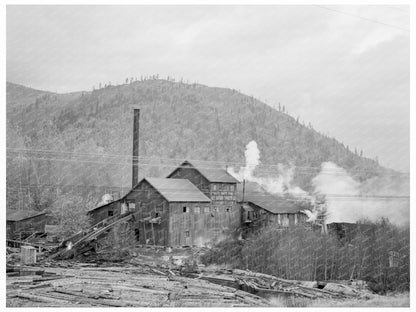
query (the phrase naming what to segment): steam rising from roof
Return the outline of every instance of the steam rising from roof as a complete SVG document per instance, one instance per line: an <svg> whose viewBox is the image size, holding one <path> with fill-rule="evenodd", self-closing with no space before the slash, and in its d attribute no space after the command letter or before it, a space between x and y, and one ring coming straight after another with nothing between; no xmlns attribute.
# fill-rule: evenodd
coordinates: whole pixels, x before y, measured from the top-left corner
<svg viewBox="0 0 416 312"><path fill-rule="evenodd" d="M261 185L267 192L280 195L289 194L300 196L308 196L308 193L303 190L299 187L293 185L294 167L287 167L281 164L277 165L279 173L277 177L261 177L255 176L254 171L260 164L260 152L258 148L257 143L253 140L246 145L245 156L245 166L240 168L239 172L234 171L234 169L230 167L228 168L228 172L237 179L241 181L244 180L251 182L255 182Z"/></svg>
<svg viewBox="0 0 416 312"><path fill-rule="evenodd" d="M393 223L399 225L409 225L409 219L409 179L397 176L376 176L361 183L357 181L344 169L331 162L323 162L319 174L312 179L313 193L309 194L299 187L292 184L295 170L294 166L286 167L281 164L277 165L279 173L277 177L257 177L254 172L260 164L260 153L256 141L252 141L247 144L245 154L245 165L237 172L232 168L228 168L228 172L237 179L258 183L268 192L274 194L290 194L298 198L309 199L314 209L301 211L308 216L308 221L314 222L324 214L326 223L337 222L356 222L362 220L378 221L382 218L387 218Z"/></svg>

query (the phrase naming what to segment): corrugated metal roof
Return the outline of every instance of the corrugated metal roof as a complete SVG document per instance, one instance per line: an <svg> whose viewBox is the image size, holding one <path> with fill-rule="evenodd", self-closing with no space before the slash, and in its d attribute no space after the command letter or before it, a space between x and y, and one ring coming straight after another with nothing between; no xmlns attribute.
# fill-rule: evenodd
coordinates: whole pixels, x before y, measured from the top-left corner
<svg viewBox="0 0 416 312"><path fill-rule="evenodd" d="M145 178L156 190L170 202L211 202L211 200L206 196L193 184L189 180L185 179L156 178Z"/></svg>
<svg viewBox="0 0 416 312"><path fill-rule="evenodd" d="M15 210L17 211L11 210L7 210L6 215L7 213L6 220L9 221L19 221L37 216L46 214L46 212L35 211L31 210Z"/></svg>
<svg viewBox="0 0 416 312"><path fill-rule="evenodd" d="M185 166L188 164L190 165L198 171L210 182L225 183L239 183L239 181L237 180L227 172L224 168L220 168L214 164L210 163L198 162L194 162L184 161L179 167Z"/></svg>
<svg viewBox="0 0 416 312"><path fill-rule="evenodd" d="M251 203L270 212L275 214L280 213L296 213L303 209L302 207L295 202L291 201L287 198L276 195L271 194L266 191L258 184L254 182L245 182L244 202ZM243 198L243 184L237 186L237 201L242 202Z"/></svg>

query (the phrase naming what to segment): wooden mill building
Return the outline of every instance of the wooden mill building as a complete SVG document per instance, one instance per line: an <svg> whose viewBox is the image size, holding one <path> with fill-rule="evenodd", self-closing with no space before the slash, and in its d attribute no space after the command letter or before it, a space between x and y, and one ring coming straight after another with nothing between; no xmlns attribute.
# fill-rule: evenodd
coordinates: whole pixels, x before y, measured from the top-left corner
<svg viewBox="0 0 416 312"><path fill-rule="evenodd" d="M238 188L237 197L238 204L242 207L241 220L243 228L254 228L273 224L277 226L287 227L303 223L308 219L307 215L301 212L305 207L300 203L292 198L279 196L269 193L258 184L254 182L246 182L244 186L239 184Z"/></svg>
<svg viewBox="0 0 416 312"><path fill-rule="evenodd" d="M44 233L47 220L46 212L35 211L29 210L6 210L7 216L6 215L7 226L7 231L6 235L7 239L23 239L30 235L34 233Z"/></svg>
<svg viewBox="0 0 416 312"><path fill-rule="evenodd" d="M138 151L139 133L138 120L140 115L139 110L134 109L132 176L132 189L120 199L104 203L88 212L95 224L107 218L134 212L135 220L134 230L140 243L168 246L204 245L206 243L214 243L229 235L236 234L243 228L255 223L265 224L274 223L278 225L287 226L306 220L306 216L300 212L301 208L285 199L267 194L263 191L247 192L243 201L241 194L241 184L223 168L214 167L208 162L197 162L184 161L165 178L148 178L138 181Z"/></svg>
<svg viewBox="0 0 416 312"><path fill-rule="evenodd" d="M137 212L136 234L141 244L151 244L169 246L198 245L215 242L229 234L235 233L241 226L241 210L236 201L237 182L225 169L211 168L204 166L197 167L186 160L164 179L158 178L146 178L142 180L120 199L107 203L102 204L89 211L93 223L95 224L109 217L125 214L131 212Z"/></svg>
<svg viewBox="0 0 416 312"><path fill-rule="evenodd" d="M224 169L215 167L209 164L194 164L188 161L184 161L180 166L175 169L172 173L168 175L168 178L182 179L186 179L193 183L195 186L211 200L210 211L214 221L215 227L210 227L211 236L215 236L222 233L233 233L241 227L241 221L240 208L237 204L236 199L237 184L240 183Z"/></svg>
<svg viewBox="0 0 416 312"><path fill-rule="evenodd" d="M137 212L136 233L139 233L139 242L143 244L153 244L163 246L183 246L200 245L211 238L208 235L210 227L214 226L209 215L209 211L211 200L206 196L188 180L184 179L145 178L126 195L123 199L128 205L134 204Z"/></svg>

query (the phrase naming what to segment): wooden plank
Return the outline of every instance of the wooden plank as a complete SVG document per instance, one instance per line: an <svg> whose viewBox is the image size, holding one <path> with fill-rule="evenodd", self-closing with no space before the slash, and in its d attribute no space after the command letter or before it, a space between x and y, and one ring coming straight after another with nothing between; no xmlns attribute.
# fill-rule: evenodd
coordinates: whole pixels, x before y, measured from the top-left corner
<svg viewBox="0 0 416 312"><path fill-rule="evenodd" d="M67 254L73 253L76 249L76 247L82 243L88 242L89 241L95 238L99 235L103 233L103 232L121 222L124 222L129 220L132 218L133 214L128 214L130 215L124 216L107 225L102 227L97 230L92 232L81 238L73 244L71 249L64 249L50 256L51 260L52 259L64 256Z"/></svg>
<svg viewBox="0 0 416 312"><path fill-rule="evenodd" d="M67 304L71 303L70 301L62 299L53 298L44 296L28 294L19 293L13 296L16 297L33 301L40 302L52 303L59 304Z"/></svg>
<svg viewBox="0 0 416 312"><path fill-rule="evenodd" d="M122 290L137 292L149 293L156 294L161 294L166 295L170 292L169 291L165 290L159 290L146 288L140 287L132 287L120 285L112 285L112 288Z"/></svg>
<svg viewBox="0 0 416 312"><path fill-rule="evenodd" d="M73 276L54 276L52 277L47 277L43 278L33 279L33 282L39 282L55 280L60 279L71 277L75 277Z"/></svg>

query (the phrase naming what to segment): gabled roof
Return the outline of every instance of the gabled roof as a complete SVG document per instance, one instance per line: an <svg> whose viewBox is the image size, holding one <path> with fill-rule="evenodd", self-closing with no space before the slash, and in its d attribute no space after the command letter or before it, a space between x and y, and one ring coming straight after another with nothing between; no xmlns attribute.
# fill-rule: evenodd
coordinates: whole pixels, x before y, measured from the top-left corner
<svg viewBox="0 0 416 312"><path fill-rule="evenodd" d="M46 214L47 213L43 211L23 210L7 210L6 215L7 213L6 220L9 221L19 221L27 219Z"/></svg>
<svg viewBox="0 0 416 312"><path fill-rule="evenodd" d="M292 201L288 198L268 193L267 191L258 184L254 182L245 182L244 202L251 203L270 212L274 214L283 213L297 213L304 208L294 201ZM237 185L237 201L242 203L243 199L243 185Z"/></svg>
<svg viewBox="0 0 416 312"><path fill-rule="evenodd" d="M187 167L189 166L195 169L210 182L225 183L240 183L223 168L219 168L215 165L207 163L199 162L193 162L185 161L170 174L169 173L168 178L179 168L184 166Z"/></svg>
<svg viewBox="0 0 416 312"><path fill-rule="evenodd" d="M189 180L185 179L158 178L157 178L146 178L141 181L145 180L159 192L167 201L172 202L211 202L211 200L205 195L193 184Z"/></svg>

